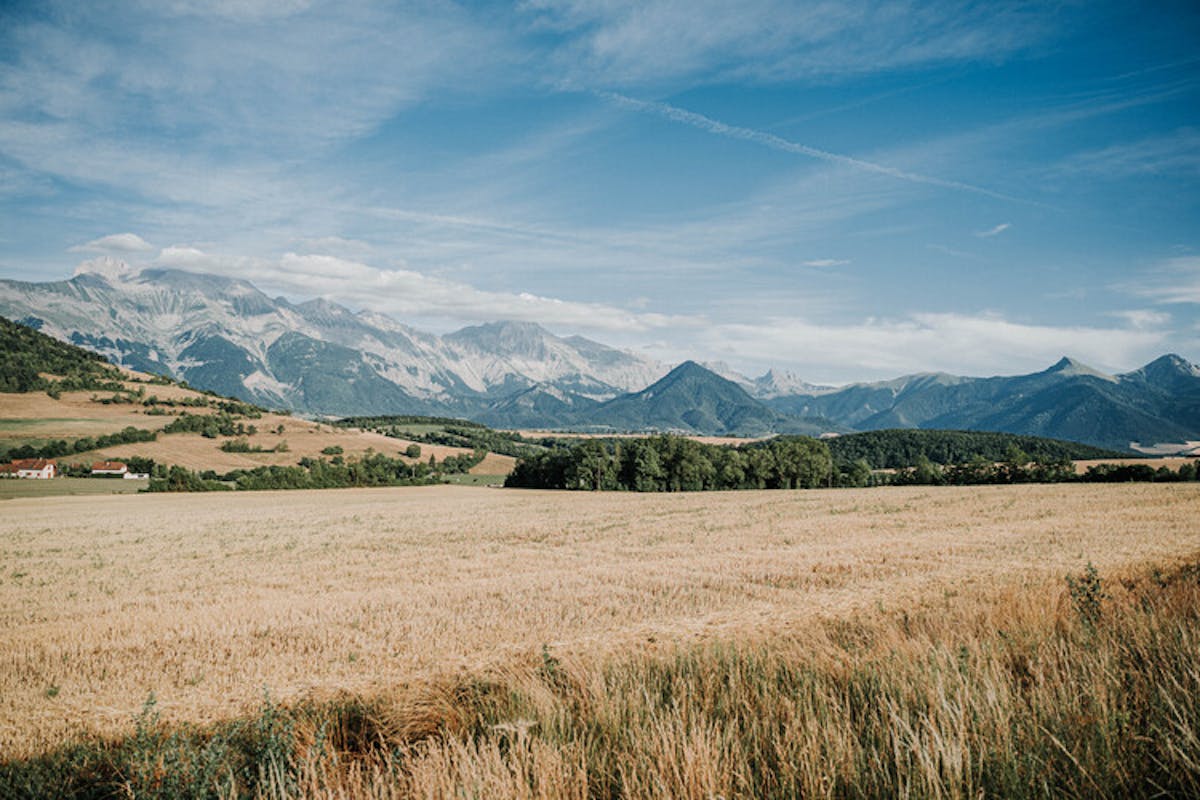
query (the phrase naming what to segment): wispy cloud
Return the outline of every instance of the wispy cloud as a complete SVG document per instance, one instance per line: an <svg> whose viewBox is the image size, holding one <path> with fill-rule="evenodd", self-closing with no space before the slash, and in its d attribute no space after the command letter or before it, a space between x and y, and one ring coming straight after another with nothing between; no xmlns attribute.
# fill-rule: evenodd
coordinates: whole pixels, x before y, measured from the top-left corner
<svg viewBox="0 0 1200 800"><path fill-rule="evenodd" d="M1158 175L1190 180L1200 177L1200 130L1193 128L1182 128L1171 133L1117 144L1080 153L1064 161L1057 170L1062 173L1086 174L1109 179L1117 179L1143 175Z"/></svg>
<svg viewBox="0 0 1200 800"><path fill-rule="evenodd" d="M611 92L599 92L599 96L633 109L651 112L668 119L723 137L750 142L782 152L800 155L869 173L877 174L903 181L984 195L992 198L1011 201L1017 199L988 189L957 181L942 179L820 149L786 139L771 133L746 127L731 125L697 113L665 103L642 100Z"/></svg>
<svg viewBox="0 0 1200 800"><path fill-rule="evenodd" d="M1126 284L1123 288L1135 294L1152 299L1164 304L1200 304L1200 256L1184 256L1166 260L1149 271L1143 279L1136 284Z"/></svg>
<svg viewBox="0 0 1200 800"><path fill-rule="evenodd" d="M694 327L703 324L702 318L631 310L607 304L565 300L529 292L497 292L403 268L381 269L362 262L327 255L288 253L277 259L254 258L214 254L186 245L165 248L156 261L161 265L247 278L266 288L300 298L323 296L360 308L397 315L405 320L428 320L460 324L501 320L529 321L569 330L634 333L666 328Z"/></svg>
<svg viewBox="0 0 1200 800"><path fill-rule="evenodd" d="M656 84L677 79L769 82L871 73L903 66L979 60L994 61L1048 38L1058 23L1051 10L1016 2L974 3L951 0L917 3L876 0L799 4L785 0L746 0L735 4L714 0L529 0L521 5L536 28L557 32L564 40L555 53L558 71L570 81L582 86Z"/></svg>
<svg viewBox="0 0 1200 800"><path fill-rule="evenodd" d="M849 265L851 260L827 258L815 259L802 262L804 266L819 268L830 268Z"/></svg>
<svg viewBox="0 0 1200 800"><path fill-rule="evenodd" d="M257 227L293 212L318 190L313 176L332 149L375 132L383 123L435 94L505 81L508 44L481 20L448 3L387 5L351 0L340 3L231 0L99 5L49 1L43 13L6 16L0 34L5 66L0 71L0 160L28 175L67 183L72 188L106 193L108 202L146 209L148 214L187 213L190 222L231 209Z"/></svg>
<svg viewBox="0 0 1200 800"><path fill-rule="evenodd" d="M974 235L979 238L989 238L994 237L1008 230L1013 226L1009 223L1001 223L989 229L976 232Z"/></svg>
<svg viewBox="0 0 1200 800"><path fill-rule="evenodd" d="M961 250L939 243L932 243L927 245L927 249L960 259L979 260L979 256L973 253Z"/></svg>
<svg viewBox="0 0 1200 800"><path fill-rule="evenodd" d="M1109 316L1124 320L1132 329L1149 329L1160 328L1171 323L1173 317L1170 313L1148 309L1131 309L1111 312Z"/></svg>
<svg viewBox="0 0 1200 800"><path fill-rule="evenodd" d="M1160 330L1138 328L1040 325L1012 321L998 314L918 313L891 319L870 319L854 324L820 324L796 318L773 318L750 324L724 324L702 331L701 344L713 357L788 367L809 380L827 382L892 377L913 372L942 371L958 374L1009 374L1045 368L1066 353L1102 369L1119 370L1134 367L1157 356L1170 334Z"/></svg>
<svg viewBox="0 0 1200 800"><path fill-rule="evenodd" d="M150 252L155 250L154 246L147 242L138 235L131 233L121 233L104 236L86 243L68 248L68 252L85 252L115 254L120 255Z"/></svg>
<svg viewBox="0 0 1200 800"><path fill-rule="evenodd" d="M497 292L403 268L381 269L362 262L323 255L288 253L275 260L221 255L184 245L165 248L157 259L158 264L252 279L258 286L299 299L323 296L354 307L387 313L417 324L435 322L447 327L496 320L534 321L565 333L589 332L640 343L647 354L664 359L699 358L729 361L744 368L786 367L811 380L827 382L885 378L928 370L965 374L1010 374L1044 368L1066 353L1110 372L1132 368L1158 355L1170 337L1169 316L1153 311L1118 313L1127 325L1106 327L1039 324L1013 321L999 314L920 313L831 324L793 316L775 316L748 323L715 321L699 315L662 314L637 308L565 300L530 292Z"/></svg>

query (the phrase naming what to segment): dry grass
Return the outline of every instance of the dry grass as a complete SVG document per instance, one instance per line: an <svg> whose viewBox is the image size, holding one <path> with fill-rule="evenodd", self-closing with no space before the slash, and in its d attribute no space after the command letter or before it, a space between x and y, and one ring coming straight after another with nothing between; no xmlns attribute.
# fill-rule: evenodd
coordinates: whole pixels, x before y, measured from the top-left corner
<svg viewBox="0 0 1200 800"><path fill-rule="evenodd" d="M1167 456L1163 457L1127 458L1085 460L1078 460L1074 462L1076 474L1084 474L1089 467L1105 464L1132 465L1145 465L1157 470L1161 467L1165 467L1173 471L1178 471L1181 466L1194 463L1198 460L1196 456L1186 457Z"/></svg>
<svg viewBox="0 0 1200 800"><path fill-rule="evenodd" d="M543 644L575 664L664 652L704 642L789 636L821 618L849 623L865 612L957 607L957 598L1055 582L1091 561L1105 572L1145 563L1168 564L1199 551L1200 486L1139 484L647 495L560 493L443 487L338 491L14 500L4 503L0 540L0 757L41 753L71 735L127 733L147 694L154 692L166 720L206 722L243 714L260 703L265 689L284 702L342 691L368 696L451 675L474 675L508 664L534 661ZM558 769L576 769L567 752Z"/></svg>
<svg viewBox="0 0 1200 800"><path fill-rule="evenodd" d="M63 393L57 401L43 393L0 393L0 448L34 439L70 439L114 433L128 426L150 429L160 429L173 418L146 416L138 405L104 405L90 400L92 396L100 393L86 391Z"/></svg>
<svg viewBox="0 0 1200 800"><path fill-rule="evenodd" d="M356 429L347 429L279 414L266 414L260 419L244 419L245 425L254 425L261 433L248 437L249 443L269 451L285 440L289 449L282 453L225 453L219 449L224 439L207 439L198 434L162 434L157 441L128 444L71 455L60 460L64 463L86 463L106 459L118 460L136 456L151 458L162 464L175 464L195 470L229 471L267 465L294 465L303 457L319 458L326 447L342 447L345 457L362 456L369 450L394 456L404 451L411 442ZM111 396L111 392L65 392L58 400L41 393L0 393L0 449L35 441L82 438L118 432L128 426L158 431L175 419L175 415L147 415L140 405L106 405L92 401L92 396ZM187 399L202 396L197 392L179 387L126 383L130 389L145 388L147 395L156 395L161 399ZM516 461L511 457L492 454L470 471L476 474L508 474ZM470 453L469 449L421 444L422 460ZM168 410L202 415L216 413L212 408L186 408ZM281 424L285 431L280 435L273 433Z"/></svg>
<svg viewBox="0 0 1200 800"><path fill-rule="evenodd" d="M0 480L0 500L8 500L16 498L49 498L57 496L82 495L91 496L117 494L132 494L146 489L150 481L102 478L68 478L60 477L53 480L34 480L10 479Z"/></svg>

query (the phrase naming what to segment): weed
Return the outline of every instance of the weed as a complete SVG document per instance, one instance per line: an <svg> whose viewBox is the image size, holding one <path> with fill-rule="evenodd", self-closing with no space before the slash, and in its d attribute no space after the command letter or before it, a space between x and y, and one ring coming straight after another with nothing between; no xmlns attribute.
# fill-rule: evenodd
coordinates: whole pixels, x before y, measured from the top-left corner
<svg viewBox="0 0 1200 800"><path fill-rule="evenodd" d="M1102 581L1095 566L1089 561L1082 575L1078 578L1068 575L1066 581L1073 606L1080 620L1089 631L1094 629L1101 619L1103 602L1109 597L1104 591Z"/></svg>

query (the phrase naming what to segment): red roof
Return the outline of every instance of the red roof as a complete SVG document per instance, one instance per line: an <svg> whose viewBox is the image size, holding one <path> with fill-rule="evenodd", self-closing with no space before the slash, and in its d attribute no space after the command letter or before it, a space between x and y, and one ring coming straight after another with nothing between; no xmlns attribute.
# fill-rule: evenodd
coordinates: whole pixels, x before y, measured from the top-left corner
<svg viewBox="0 0 1200 800"><path fill-rule="evenodd" d="M124 462L110 461L104 461L102 462L95 462L92 466L92 471L122 471L127 470L127 466Z"/></svg>
<svg viewBox="0 0 1200 800"><path fill-rule="evenodd" d="M56 464L56 459L18 459L11 462L11 465L18 470L42 470L47 466Z"/></svg>

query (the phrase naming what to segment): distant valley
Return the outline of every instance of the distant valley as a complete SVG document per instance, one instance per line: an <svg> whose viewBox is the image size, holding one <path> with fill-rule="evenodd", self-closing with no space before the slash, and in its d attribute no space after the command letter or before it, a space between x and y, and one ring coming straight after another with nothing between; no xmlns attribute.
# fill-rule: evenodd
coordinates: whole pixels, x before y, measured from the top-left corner
<svg viewBox="0 0 1200 800"><path fill-rule="evenodd" d="M1067 358L1041 372L1019 376L977 378L935 373L835 388L811 385L795 375L774 370L752 380L722 365L687 362L674 368L579 336L559 337L533 323L497 322L468 327L443 336L423 332L381 314L355 311L322 299L299 303L268 296L246 281L176 270L134 270L107 257L87 264L71 280L42 283L0 281L0 315L103 354L123 366L186 380L189 384L267 406L316 415L433 414L460 416L496 427L553 428L601 432L658 430L719 435L821 434L894 428L926 428L998 431L1071 440L1115 449L1178 442L1177 451L1200 440L1200 368L1171 354L1123 375L1107 375Z"/></svg>

